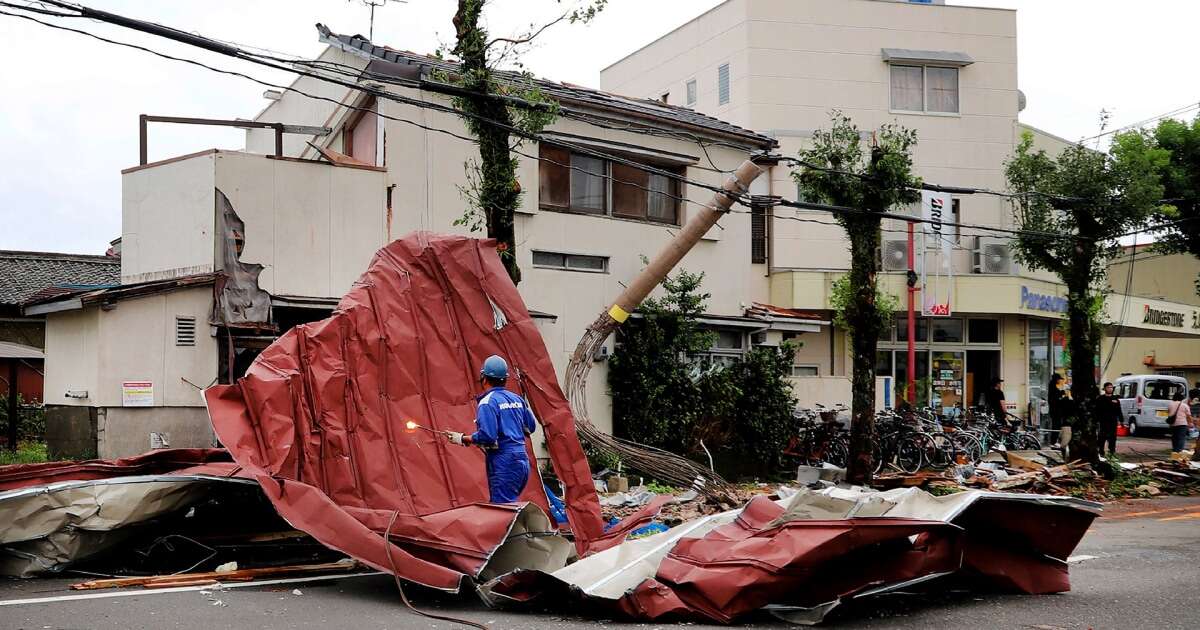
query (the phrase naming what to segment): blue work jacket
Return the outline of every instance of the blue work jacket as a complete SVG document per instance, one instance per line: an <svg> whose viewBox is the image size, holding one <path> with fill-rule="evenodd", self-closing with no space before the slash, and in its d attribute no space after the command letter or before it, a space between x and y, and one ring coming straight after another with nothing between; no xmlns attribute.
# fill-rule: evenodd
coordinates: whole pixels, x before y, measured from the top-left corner
<svg viewBox="0 0 1200 630"><path fill-rule="evenodd" d="M536 427L536 420L526 401L520 396L502 387L494 387L478 397L478 403L476 421L477 430L471 436L471 442L485 448L505 451L520 450L523 454L525 447L525 436L533 433Z"/></svg>

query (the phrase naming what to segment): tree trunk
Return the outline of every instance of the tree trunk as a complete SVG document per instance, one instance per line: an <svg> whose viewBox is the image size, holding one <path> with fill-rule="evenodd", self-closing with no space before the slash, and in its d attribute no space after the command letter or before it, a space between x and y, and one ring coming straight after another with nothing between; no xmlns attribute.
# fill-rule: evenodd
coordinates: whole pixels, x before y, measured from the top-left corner
<svg viewBox="0 0 1200 630"><path fill-rule="evenodd" d="M1070 450L1072 459L1082 459L1095 463L1099 461L1098 441L1098 428L1094 413L1094 403L1099 393L1095 375L1096 350L1099 339L1099 328L1089 315L1089 306L1092 302L1090 273L1091 259L1087 257L1094 254L1089 247L1083 247L1079 253L1084 260L1075 261L1074 268L1078 270L1068 278L1068 290L1069 343L1071 375L1071 394L1075 403Z"/></svg>
<svg viewBox="0 0 1200 630"><path fill-rule="evenodd" d="M873 449L875 442L875 367L880 324L876 304L876 259L880 238L880 220L875 217L860 216L846 219L846 226L851 242L852 261L849 279L853 295L845 315L851 334L852 356L852 400L850 450L846 480L854 484L869 484L874 470Z"/></svg>
<svg viewBox="0 0 1200 630"><path fill-rule="evenodd" d="M506 128L513 126L512 116L502 100L493 97L492 71L487 64L487 37L479 22L484 2L480 0L459 0L453 23L456 29L457 43L454 52L461 57L462 64L460 70L463 86L475 94L462 97L462 107L466 112L500 123L500 125L486 123L474 118L465 118L468 127L478 140L481 164L478 197L479 210L484 214L488 238L496 239L499 256L514 284L520 283L521 275L516 260L514 213L520 199L520 188L516 178L517 161L510 155L510 135Z"/></svg>

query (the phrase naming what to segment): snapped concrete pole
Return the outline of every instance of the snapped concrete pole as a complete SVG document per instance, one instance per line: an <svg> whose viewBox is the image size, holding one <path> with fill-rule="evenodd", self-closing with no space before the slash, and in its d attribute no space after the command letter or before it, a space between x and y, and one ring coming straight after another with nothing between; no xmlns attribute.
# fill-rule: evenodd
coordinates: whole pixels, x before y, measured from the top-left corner
<svg viewBox="0 0 1200 630"><path fill-rule="evenodd" d="M748 192L750 185L764 170L748 159L725 181L721 192L714 193L712 200L697 212L618 297L586 330L571 358L565 374L565 389L581 439L600 451L616 457L629 469L636 469L657 479L684 487L692 487L703 495L733 505L731 487L712 470L676 454L616 438L597 429L591 421L587 407L587 378L597 351L609 336L668 275L689 250L726 214L737 199Z"/></svg>

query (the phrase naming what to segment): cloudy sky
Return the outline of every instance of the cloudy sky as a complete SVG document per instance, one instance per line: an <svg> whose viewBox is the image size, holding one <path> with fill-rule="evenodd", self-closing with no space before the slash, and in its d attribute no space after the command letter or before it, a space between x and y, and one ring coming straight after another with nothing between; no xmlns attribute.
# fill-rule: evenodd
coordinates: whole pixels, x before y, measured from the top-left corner
<svg viewBox="0 0 1200 630"><path fill-rule="evenodd" d="M0 91L0 137L7 148L0 155L0 248L99 253L120 233L120 170L137 162L137 117L139 113L220 118L252 117L265 103L262 86L0 14ZM1150 0L1138 3L1114 0L949 0L953 3L1018 8L1019 82L1029 101L1021 120L1073 140L1097 133L1100 109L1110 110L1114 126L1129 124L1200 101L1200 75L1195 68L1195 25L1200 19L1200 4L1192 0ZM314 56L322 49L312 24L322 22L339 32L367 32L368 10L357 0L195 0L185 1L85 0L90 6L154 21L224 40L295 55ZM610 7L590 26L564 26L548 33L525 58L528 68L543 77L598 87L600 69L713 6L718 0L610 0ZM376 13L375 40L400 48L428 53L452 38L453 0L410 0L406 3L390 1ZM212 147L239 148L242 132L202 127L156 126L150 133L151 160ZM67 25L116 39L246 72L264 80L287 83L289 77L160 40L84 20ZM494 0L488 23L494 34L511 34L556 14L561 5L551 0Z"/></svg>

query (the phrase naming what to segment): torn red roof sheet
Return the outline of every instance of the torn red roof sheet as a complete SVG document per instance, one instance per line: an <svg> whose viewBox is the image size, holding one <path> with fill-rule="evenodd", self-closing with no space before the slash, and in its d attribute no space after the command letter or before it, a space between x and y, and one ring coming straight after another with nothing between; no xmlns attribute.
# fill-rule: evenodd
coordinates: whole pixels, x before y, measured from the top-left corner
<svg viewBox="0 0 1200 630"><path fill-rule="evenodd" d="M247 475L257 479L282 516L323 543L382 570L434 588L457 590L463 576L477 577L519 517L521 505L489 505L484 458L478 449L456 447L432 431L405 431L408 420L437 431L472 432L477 396L482 392L477 373L484 358L495 353L506 358L514 375L508 386L529 399L545 438L555 474L565 485L570 526L580 555L620 542L633 520L605 533L587 461L576 436L573 418L540 334L490 241L417 233L383 247L329 319L295 327L267 348L235 385L210 387L205 394L215 432ZM533 474L521 498L548 512L548 502L539 475ZM395 546L383 541L390 528Z"/></svg>

